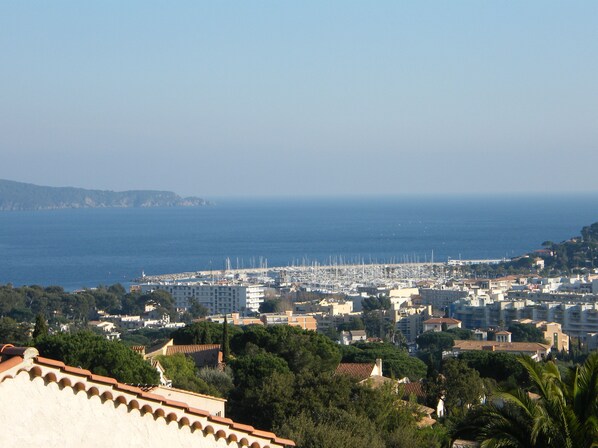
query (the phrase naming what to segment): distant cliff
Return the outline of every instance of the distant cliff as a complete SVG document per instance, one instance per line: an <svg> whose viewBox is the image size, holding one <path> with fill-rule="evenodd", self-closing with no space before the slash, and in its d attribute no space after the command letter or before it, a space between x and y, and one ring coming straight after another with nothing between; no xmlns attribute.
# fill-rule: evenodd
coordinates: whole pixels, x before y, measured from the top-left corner
<svg viewBox="0 0 598 448"><path fill-rule="evenodd" d="M183 198L172 192L166 191L156 191L146 190L118 192L86 189L70 187L48 187L0 179L0 211L33 210L42 210L72 208L101 208L116 207L120 208L139 207L192 207L210 205L204 199L193 197Z"/></svg>

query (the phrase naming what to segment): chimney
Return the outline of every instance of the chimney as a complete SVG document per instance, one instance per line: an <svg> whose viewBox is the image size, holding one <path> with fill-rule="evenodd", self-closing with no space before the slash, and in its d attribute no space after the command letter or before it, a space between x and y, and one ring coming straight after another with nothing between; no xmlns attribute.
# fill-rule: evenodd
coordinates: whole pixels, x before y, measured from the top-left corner
<svg viewBox="0 0 598 448"><path fill-rule="evenodd" d="M382 360L381 358L377 358L376 361L376 366L379 373L377 373L381 376L383 375L382 366Z"/></svg>

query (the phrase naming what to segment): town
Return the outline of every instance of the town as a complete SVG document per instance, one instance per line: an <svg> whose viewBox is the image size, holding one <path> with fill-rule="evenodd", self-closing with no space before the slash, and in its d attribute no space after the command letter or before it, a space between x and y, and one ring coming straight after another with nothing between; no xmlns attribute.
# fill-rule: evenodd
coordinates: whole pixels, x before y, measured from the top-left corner
<svg viewBox="0 0 598 448"><path fill-rule="evenodd" d="M467 430L468 410L496 405L493 391L528 383L525 370L535 367L516 361L523 356L532 363L558 362L561 366L573 365L598 349L598 270L590 266L567 275L545 276L547 266L556 251L542 249L513 260L450 260L446 263L356 264L309 265L231 270L228 262L224 270L150 276L143 275L126 290L120 284L68 292L59 287L0 287L0 340L13 344L2 346L2 359L10 362L12 352L30 355L42 373L55 366L37 353L60 359L74 346L80 345L80 356L101 340L118 346L139 371L116 379L131 386L132 396L121 399L139 401L153 394L203 410L208 417L199 425L212 427L227 415L238 421L270 430L281 428L285 438L269 433L271 446L292 446L297 438L303 444L304 423L282 414L263 414L273 403L254 404L262 394L271 393L269 382L286 373L294 400L306 373L304 365L323 382L352 394L349 385L403 403L394 410L410 422L415 446L476 446ZM219 430L232 441L257 437L256 446L263 446L259 430L237 434L228 427ZM67 358L105 374L107 358L93 362L71 354ZM309 432L327 427L324 421L312 421ZM477 273L480 268L495 274L483 279ZM513 274L513 263L525 266ZM278 406L287 406L289 397L282 399ZM12 349L15 344L34 348ZM68 365L55 374L68 372Z"/></svg>

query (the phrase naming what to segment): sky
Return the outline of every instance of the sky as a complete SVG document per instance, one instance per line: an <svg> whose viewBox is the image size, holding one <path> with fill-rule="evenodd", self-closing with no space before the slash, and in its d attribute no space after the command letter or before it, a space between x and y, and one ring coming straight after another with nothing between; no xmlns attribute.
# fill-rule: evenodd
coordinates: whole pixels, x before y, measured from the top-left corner
<svg viewBox="0 0 598 448"><path fill-rule="evenodd" d="M73 186L108 190L160 189L209 198L223 196L302 196L570 192L598 192L598 1L340 1L262 2L142 1L127 0L27 2L0 0L0 178L53 186Z"/></svg>

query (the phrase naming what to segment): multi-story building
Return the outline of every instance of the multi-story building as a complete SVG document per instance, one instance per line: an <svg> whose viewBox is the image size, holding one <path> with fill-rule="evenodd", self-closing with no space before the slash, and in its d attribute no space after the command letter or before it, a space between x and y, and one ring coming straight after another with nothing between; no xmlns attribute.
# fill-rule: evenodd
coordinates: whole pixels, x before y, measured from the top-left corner
<svg viewBox="0 0 598 448"><path fill-rule="evenodd" d="M465 289L423 288L419 290L423 305L430 305L435 309L443 310L459 299L466 298L470 293Z"/></svg>
<svg viewBox="0 0 598 448"><path fill-rule="evenodd" d="M448 318L443 317L439 318L432 318L428 319L423 322L423 332L432 331L437 332L444 331L444 329L461 328L462 322L458 320L453 318Z"/></svg>
<svg viewBox="0 0 598 448"><path fill-rule="evenodd" d="M177 309L187 310L195 302L206 307L210 314L227 314L235 312L246 313L252 313L257 312L264 298L263 285L234 284L230 283L225 284L198 282L160 282L158 283L148 283L140 285L142 294L157 290L163 290L168 292L172 295Z"/></svg>
<svg viewBox="0 0 598 448"><path fill-rule="evenodd" d="M533 321L555 322L561 325L563 333L569 336L578 337L585 341L588 333L598 333L598 302L586 303L568 303L546 302L538 303L528 300L501 301L482 305L472 304L473 301L462 300L452 305L450 309L451 316L462 321L463 327L468 329L485 328L510 325L515 320L529 319ZM547 339L552 341L552 336Z"/></svg>
<svg viewBox="0 0 598 448"><path fill-rule="evenodd" d="M296 326L306 330L317 331L317 321L312 315L294 315L292 311L287 311L284 313L267 313L261 314L260 319L264 325L283 325Z"/></svg>
<svg viewBox="0 0 598 448"><path fill-rule="evenodd" d="M517 322L524 324L532 325L541 330L546 341L547 341L551 344L553 348L559 351L569 351L569 344L570 340L569 336L562 331L561 323L541 321L534 321L530 319L524 319Z"/></svg>
<svg viewBox="0 0 598 448"><path fill-rule="evenodd" d="M393 317L396 327L405 337L409 343L415 342L415 340L423 331L423 322L431 316L431 305L426 306L415 306L393 309Z"/></svg>

